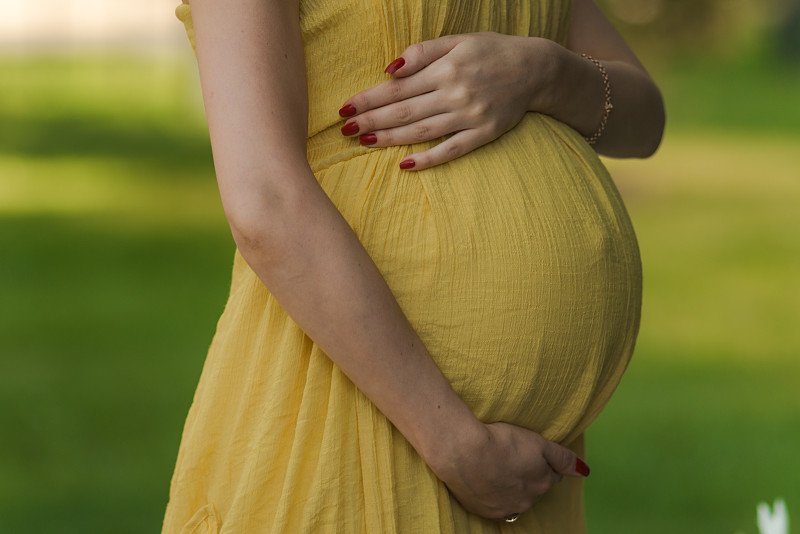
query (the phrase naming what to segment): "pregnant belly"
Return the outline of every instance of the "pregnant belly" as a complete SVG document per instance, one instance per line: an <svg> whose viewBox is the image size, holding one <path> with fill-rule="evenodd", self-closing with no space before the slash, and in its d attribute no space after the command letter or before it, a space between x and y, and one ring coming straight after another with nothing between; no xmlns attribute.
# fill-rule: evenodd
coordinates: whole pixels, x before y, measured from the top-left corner
<svg viewBox="0 0 800 534"><path fill-rule="evenodd" d="M316 173L323 186L358 234L442 371L477 415L485 421L503 420L536 429L550 439L570 441L597 415L613 391L632 352L639 318L641 274L636 240L622 202L602 164L574 132L552 120L530 113L518 127L494 142L451 163L415 174L398 170L396 164L409 149L399 148L375 151Z"/></svg>

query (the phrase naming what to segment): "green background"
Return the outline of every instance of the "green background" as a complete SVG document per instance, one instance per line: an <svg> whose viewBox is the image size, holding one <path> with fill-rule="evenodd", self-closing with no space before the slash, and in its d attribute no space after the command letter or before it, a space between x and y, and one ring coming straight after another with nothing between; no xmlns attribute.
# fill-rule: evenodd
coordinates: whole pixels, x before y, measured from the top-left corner
<svg viewBox="0 0 800 534"><path fill-rule="evenodd" d="M158 532L182 426L213 330L227 295L233 246L218 200L191 50L155 56L95 53L0 57L0 438L0 533ZM645 272L644 315L637 353L613 401L589 431L587 460L594 471L585 484L590 533L755 533L755 504L783 496L791 514L800 518L800 361L800 70L771 18L745 31L726 19L732 33L689 33L659 46L670 26L617 23L641 51L666 97L669 121L662 149L651 160L606 161L628 205L640 240Z"/></svg>

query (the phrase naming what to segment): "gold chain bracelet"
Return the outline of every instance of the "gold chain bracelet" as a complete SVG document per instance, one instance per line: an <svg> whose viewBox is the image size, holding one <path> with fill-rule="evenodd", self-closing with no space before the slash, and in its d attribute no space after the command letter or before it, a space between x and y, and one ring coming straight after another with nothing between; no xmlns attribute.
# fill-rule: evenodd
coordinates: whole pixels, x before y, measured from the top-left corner
<svg viewBox="0 0 800 534"><path fill-rule="evenodd" d="M602 76L604 88L604 95L605 99L603 109L603 114L599 125L596 131L590 136L584 138L589 145L594 145L602 135L606 127L609 115L613 107L611 100L611 87L606 68L595 58L585 53L581 53L581 56L593 63L599 70Z"/></svg>

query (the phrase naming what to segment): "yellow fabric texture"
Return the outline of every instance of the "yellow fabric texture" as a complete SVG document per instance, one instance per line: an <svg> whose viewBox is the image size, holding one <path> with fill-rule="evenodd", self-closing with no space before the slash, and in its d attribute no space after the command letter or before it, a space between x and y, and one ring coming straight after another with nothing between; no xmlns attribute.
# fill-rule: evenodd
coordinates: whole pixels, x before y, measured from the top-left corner
<svg viewBox="0 0 800 534"><path fill-rule="evenodd" d="M583 432L610 398L632 354L640 315L641 276L638 246L626 210L605 168L578 132L551 118L532 112L501 138L448 164L415 173L398 169L400 159L428 145L370 149L340 135L338 109L350 95L387 79L382 69L413 43L455 33L490 31L523 36L542 36L564 44L571 15L571 0L301 0L301 17L310 99L308 158L318 180L362 241L433 357L464 401L484 421L504 421L525 426L583 453ZM185 426L163 529L163 533L468 534L584 534L582 480L567 477L513 525L485 520L464 511L396 429L292 321L237 252L234 259L231 294L217 328ZM176 12L193 38L190 7L181 4Z"/></svg>

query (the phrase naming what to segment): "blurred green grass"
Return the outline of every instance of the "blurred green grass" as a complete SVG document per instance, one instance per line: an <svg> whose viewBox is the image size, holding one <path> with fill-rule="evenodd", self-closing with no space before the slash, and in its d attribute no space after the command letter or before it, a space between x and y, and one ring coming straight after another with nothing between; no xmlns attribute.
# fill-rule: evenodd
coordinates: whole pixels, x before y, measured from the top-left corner
<svg viewBox="0 0 800 534"><path fill-rule="evenodd" d="M226 299L233 245L219 205L191 56L152 58L98 55L75 58L0 59L0 293L0 532L153 532L159 529L183 422L213 329ZM744 64L689 64L661 73L671 121L662 150L650 161L607 161L627 202L639 236L645 270L644 318L637 354L615 398L588 433L588 461L594 471L586 486L590 533L755 532L755 503L783 495L793 516L800 514L800 463L794 458L800 438L800 328L799 155L794 154L800 140L799 77L765 63L750 61Z"/></svg>
<svg viewBox="0 0 800 534"><path fill-rule="evenodd" d="M772 132L741 136L681 133L667 138L661 151L650 161L607 162L626 199L640 240L645 274L643 321L636 356L614 399L588 433L588 459L599 478L586 482L591 532L721 532L756 532L754 506L757 501L786 497L790 512L800 513L800 464L795 457L800 438L800 376L798 318L800 314L800 228L797 138Z"/></svg>
<svg viewBox="0 0 800 534"><path fill-rule="evenodd" d="M728 58L715 59L703 55L702 51L695 57L664 67L656 65L655 74L659 79L661 87L667 97L669 128L674 134L705 132L712 133L722 131L757 137L763 133L786 134L796 138L800 133L800 100L797 96L800 85L800 69L795 62L784 61L770 47L756 47L752 51Z"/></svg>

